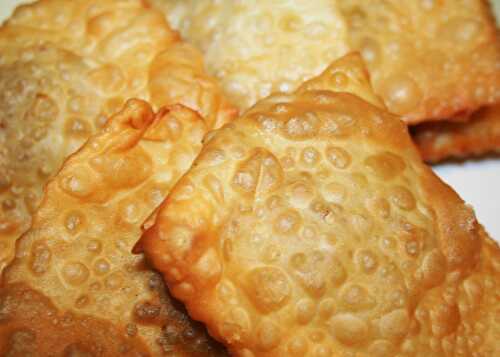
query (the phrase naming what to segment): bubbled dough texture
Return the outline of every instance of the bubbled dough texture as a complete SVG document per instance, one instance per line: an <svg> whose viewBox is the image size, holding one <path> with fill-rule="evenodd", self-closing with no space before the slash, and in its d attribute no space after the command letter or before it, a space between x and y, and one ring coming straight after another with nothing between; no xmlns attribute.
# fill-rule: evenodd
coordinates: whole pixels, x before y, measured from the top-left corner
<svg viewBox="0 0 500 357"><path fill-rule="evenodd" d="M493 356L498 354L498 295L494 290L500 279L500 254L498 246L485 236L470 209L422 163L402 123L396 118L350 94L302 90L292 95L276 95L260 102L242 117L209 138L193 166L170 193L159 212L156 223L142 238L141 245L154 264L163 274L173 294L184 302L193 317L206 323L211 334L225 343L236 356L466 356L474 355ZM334 64L323 76L338 77Z"/></svg>
<svg viewBox="0 0 500 357"><path fill-rule="evenodd" d="M122 112L111 118L103 131L92 137L82 149L68 159L59 173L49 181L42 204L34 215L32 228L19 239L15 260L5 270L3 287L1 291L0 355L12 353L21 348L44 355L57 355L70 348L80 348L94 355L116 356L124 351L129 355L145 350L154 355L170 352L174 355L209 355L221 352L206 334L203 328L189 319L183 310L176 306L166 292L160 277L147 266L142 255L131 255L131 250L140 235L142 223L161 202L170 188L188 167L201 148L201 141L207 129L206 123L194 112L179 105L163 109L155 116L146 102L130 101ZM31 336L32 347L26 347L19 333Z"/></svg>
<svg viewBox="0 0 500 357"><path fill-rule="evenodd" d="M272 92L281 91L288 92L294 90L299 84L313 75L319 73L332 61L348 52L346 26L335 4L329 0L307 1L267 1L263 0L241 1L173 1L157 0L152 2L166 8L167 15L172 26L180 31L184 38L193 43L203 51L208 70L221 80L222 87L232 100L242 108L246 108Z"/></svg>
<svg viewBox="0 0 500 357"><path fill-rule="evenodd" d="M494 103L500 99L500 51L496 37L495 21L487 3L481 0L450 0L374 1L353 0L338 2L348 20L351 44L363 54L370 71L375 92L381 95L391 112L401 115L409 124L429 119L439 119L451 117L462 112L470 112L482 105Z"/></svg>
<svg viewBox="0 0 500 357"><path fill-rule="evenodd" d="M456 123L447 122L432 124L424 124L416 127L413 133L413 137L424 159L428 162L437 162L449 159L457 158L461 159L473 156L481 156L500 151L500 109L498 103L490 108L481 109L476 113L465 123L460 122ZM500 0L490 0L498 27L500 16Z"/></svg>
<svg viewBox="0 0 500 357"><path fill-rule="evenodd" d="M160 13L147 8L141 1L42 0L34 4L20 7L0 30L0 169L2 173L0 180L0 272L12 257L14 240L29 227L29 219L42 195L42 187L50 175L57 171L65 157L76 150L89 136L102 126L107 118L121 107L126 99L136 97L151 101L155 108L165 104L182 103L200 112L211 128L219 126L228 120L234 112L223 99L213 79L204 73L201 56L193 47L179 42L177 34L170 29Z"/></svg>
<svg viewBox="0 0 500 357"><path fill-rule="evenodd" d="M389 0L368 1L364 0L334 1L322 0L304 1L267 1L263 0L241 1L153 0L157 5L165 9L173 27L180 30L183 36L203 50L209 70L221 79L223 88L240 107L246 108L273 91L293 91L303 80L318 74L333 60L349 51L360 50L368 64L376 93L382 96L390 111L401 115L410 123L431 119L443 119L464 111L471 111L480 106L499 99L499 71L500 53L495 44L495 25L485 1L476 0L413 0L409 1Z"/></svg>
<svg viewBox="0 0 500 357"><path fill-rule="evenodd" d="M479 110L466 122L449 122L429 123L418 125L412 130L414 140L420 151L424 160L431 162L435 162L449 158L465 158L473 156L479 156L491 153L500 152L500 105L496 104Z"/></svg>

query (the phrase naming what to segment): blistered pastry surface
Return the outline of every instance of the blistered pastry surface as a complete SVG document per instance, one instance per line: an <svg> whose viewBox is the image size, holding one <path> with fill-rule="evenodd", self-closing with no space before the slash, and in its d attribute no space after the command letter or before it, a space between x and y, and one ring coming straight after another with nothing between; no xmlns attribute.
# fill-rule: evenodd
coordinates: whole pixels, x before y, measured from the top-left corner
<svg viewBox="0 0 500 357"><path fill-rule="evenodd" d="M354 94L366 97L370 86L351 86L353 94L338 93L337 80L341 76L349 83L346 63L344 58L337 69L335 63L317 79L324 87L302 88L294 94L272 96L260 102L237 120L210 136L193 166L173 189L159 211L155 225L146 232L139 245L166 280L172 293L185 303L191 315L206 324L211 334L227 345L232 353L243 356L355 356L424 355L441 356L494 355L498 353L498 319L494 316L500 304L493 287L500 282L499 248L483 232L470 208L423 164L402 122L379 107L367 103Z"/></svg>
<svg viewBox="0 0 500 357"><path fill-rule="evenodd" d="M223 354L224 350L209 338L202 325L190 320L182 306L170 297L160 276L148 266L143 256L131 254L132 248L140 236L142 224L154 211L200 150L202 140L208 126L196 112L179 105L164 108L155 114L147 103L133 99L76 153L69 157L58 174L49 180L42 203L34 215L32 228L18 240L15 260L5 269L0 294L0 354L7 356L38 354L43 355L73 355L78 352L91 356L148 356L202 356Z"/></svg>
<svg viewBox="0 0 500 357"><path fill-rule="evenodd" d="M226 122L234 115L234 111L223 98L214 80L204 72L201 56L194 48L181 42L177 33L170 29L162 14L149 8L142 1L42 0L30 5L21 5L0 29L0 144L0 268L0 272L12 257L14 240L29 227L31 215L41 199L43 186L49 177L56 173L65 158L81 146L89 136L101 128L109 116L119 110L128 98L140 98L150 101L155 109L167 104L181 103L199 112L210 127L217 127Z"/></svg>
<svg viewBox="0 0 500 357"><path fill-rule="evenodd" d="M165 9L172 26L204 52L209 70L221 80L224 89L240 107L247 108L273 91L293 92L303 80L317 75L335 59L350 51L360 51L367 62L371 74L375 92L383 98L390 111L402 116L408 122L413 123L428 120L437 120L472 111L479 107L499 100L499 74L500 52L496 44L495 23L487 2L481 0L463 1L448 0L442 1L357 0L341 1L314 0L310 1L268 1L262 0L242 1L152 0L159 7Z"/></svg>

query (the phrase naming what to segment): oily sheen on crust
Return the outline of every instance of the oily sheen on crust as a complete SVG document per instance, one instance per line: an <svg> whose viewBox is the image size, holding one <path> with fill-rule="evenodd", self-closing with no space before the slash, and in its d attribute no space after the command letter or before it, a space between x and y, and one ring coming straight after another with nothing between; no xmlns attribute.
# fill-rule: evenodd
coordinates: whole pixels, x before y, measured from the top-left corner
<svg viewBox="0 0 500 357"><path fill-rule="evenodd" d="M132 255L130 251L140 236L142 224L161 202L170 188L188 167L199 151L207 126L201 117L193 111L180 105L165 107L155 114L147 103L131 99L120 113L111 118L102 131L95 135L77 152L69 157L58 174L49 181L40 208L34 213L32 228L18 240L15 260L4 271L3 284L0 289L0 356L50 355L65 356L197 356L224 355L224 349L208 337L203 326L189 319L183 308L170 297L159 275L149 268L142 256Z"/></svg>
<svg viewBox="0 0 500 357"><path fill-rule="evenodd" d="M338 1L324 0L274 1L258 0L246 1L152 0L158 7L164 9L172 26L204 52L208 70L220 79L224 90L243 110L274 91L292 92L305 80L318 74L334 60L351 51L360 51L367 62L375 92L382 97L391 112L401 115L409 123L444 119L471 112L484 105L499 101L500 76L499 71L500 51L497 45L495 23L487 2L482 0L346 0Z"/></svg>
<svg viewBox="0 0 500 357"><path fill-rule="evenodd" d="M461 356L498 354L499 321L497 316L499 301L494 289L500 282L500 250L476 221L473 211L423 163L407 132L406 126L398 118L350 93L335 92L334 79L345 73L333 64L316 83L325 83L325 88L304 89L292 94L272 96L258 103L240 118L211 135L191 168L174 187L159 210L155 224L146 231L136 249L142 250L162 274L174 296L183 301L192 317L205 323L213 336L227 345L232 354L240 356Z"/></svg>
<svg viewBox="0 0 500 357"><path fill-rule="evenodd" d="M58 170L65 157L79 148L88 137L102 127L107 118L121 108L126 99L137 97L150 101L155 109L168 104L182 103L201 113L211 129L228 121L235 112L224 100L214 80L204 72L201 56L194 48L181 42L177 34L171 30L160 13L149 8L142 1L94 0L42 0L31 4L18 7L11 18L0 29L0 172L0 271L12 259L15 239L29 227L31 215L37 206L42 194L42 188L48 178Z"/></svg>

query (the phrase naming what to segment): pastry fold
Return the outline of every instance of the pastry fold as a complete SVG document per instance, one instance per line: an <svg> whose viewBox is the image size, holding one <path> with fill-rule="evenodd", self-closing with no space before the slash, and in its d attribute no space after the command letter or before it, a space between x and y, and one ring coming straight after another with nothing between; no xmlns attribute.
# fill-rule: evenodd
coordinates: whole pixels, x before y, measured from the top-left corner
<svg viewBox="0 0 500 357"><path fill-rule="evenodd" d="M181 103L199 112L210 128L219 127L236 113L223 97L214 79L205 73L201 56L193 47L180 41L178 34L169 27L161 13L152 9L141 0L41 0L32 4L20 6L0 29L0 272L13 256L15 239L30 227L30 217L37 207L42 195L42 188L49 178L58 171L64 159L82 145L90 136L101 128L109 116L118 111L129 98L139 98L149 101L157 111L163 105Z"/></svg>
<svg viewBox="0 0 500 357"><path fill-rule="evenodd" d="M43 200L34 215L31 228L18 240L15 259L4 271L0 295L0 356L165 356L224 356L224 349L210 338L202 325L189 319L183 307L169 296L160 276L149 267L143 256L131 255L131 249L140 237L142 223L152 215L171 187L188 168L201 147L203 138L209 126L196 112L181 105L167 106L154 113L150 105L140 100L130 100L122 110L111 118L100 132L92 136L86 144L63 163L61 170L47 183Z"/></svg>

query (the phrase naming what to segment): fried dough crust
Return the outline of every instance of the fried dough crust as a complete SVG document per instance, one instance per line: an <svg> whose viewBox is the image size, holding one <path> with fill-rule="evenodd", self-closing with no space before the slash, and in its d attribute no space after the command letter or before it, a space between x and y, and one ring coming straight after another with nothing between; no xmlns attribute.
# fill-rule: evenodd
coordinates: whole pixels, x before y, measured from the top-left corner
<svg viewBox="0 0 500 357"><path fill-rule="evenodd" d="M486 107L473 114L471 118L465 122L449 122L427 123L411 128L412 136L422 155L424 160L428 162L433 163L449 159L461 159L490 154L500 153L500 104Z"/></svg>
<svg viewBox="0 0 500 357"><path fill-rule="evenodd" d="M247 108L273 91L293 92L304 80L319 74L331 62L350 51L360 51L367 62L372 78L375 92L381 96L391 112L401 115L409 123L450 118L458 114L469 113L482 106L499 100L500 76L499 72L500 54L496 41L495 22L487 2L482 0L462 1L451 0L429 1L371 0L251 1L152 0L155 5L166 10L171 25L205 53L208 69L221 80L224 89L241 108Z"/></svg>
<svg viewBox="0 0 500 357"><path fill-rule="evenodd" d="M146 231L135 250L144 252L163 276L174 296L183 301L192 317L205 323L211 334L226 345L235 356L444 356L475 355L493 356L499 353L499 301L494 289L500 282L500 250L482 230L470 208L423 163L402 121L380 108L362 100L371 89L353 85L354 93L336 92L335 80L345 67L336 70L334 63L316 83L324 83L325 87L303 88L295 93L271 96L255 105L240 118L211 135L191 168L173 188L159 210L155 224Z"/></svg>
<svg viewBox="0 0 500 357"><path fill-rule="evenodd" d="M223 98L214 80L204 72L201 56L195 49L181 42L177 33L170 29L161 13L146 6L142 1L94 0L42 0L31 4L18 7L11 18L0 29L0 272L12 257L14 240L30 226L30 217L40 200L43 186L49 177L57 171L65 158L81 146L89 136L101 128L107 118L121 108L126 100L135 97L150 101L156 110L162 105L182 103L202 114L210 128L217 127L229 120L236 113Z"/></svg>
<svg viewBox="0 0 500 357"><path fill-rule="evenodd" d="M5 269L3 285L0 289L0 356L24 356L34 354L44 356L71 356L78 352L86 356L205 356L225 354L223 348L210 339L202 325L190 320L183 308L169 296L160 276L148 267L143 257L131 254L131 249L140 236L142 224L160 204L170 188L190 165L200 149L202 140L208 126L197 113L181 105L165 107L155 114L148 103L131 99L122 111L110 119L103 130L91 137L81 149L67 159L59 173L49 180L41 205L34 215L31 229L18 240L15 260Z"/></svg>

